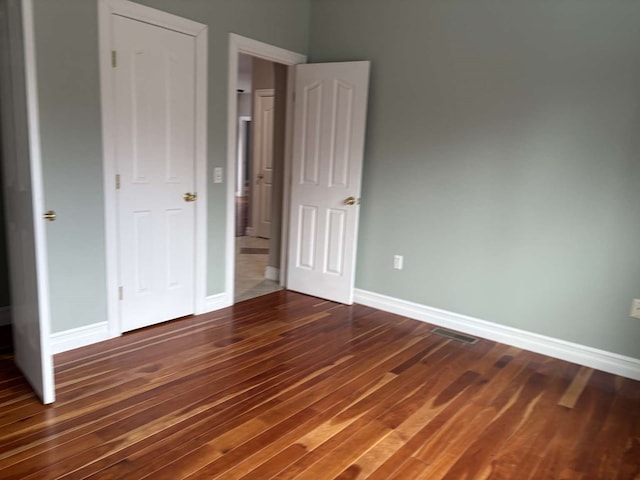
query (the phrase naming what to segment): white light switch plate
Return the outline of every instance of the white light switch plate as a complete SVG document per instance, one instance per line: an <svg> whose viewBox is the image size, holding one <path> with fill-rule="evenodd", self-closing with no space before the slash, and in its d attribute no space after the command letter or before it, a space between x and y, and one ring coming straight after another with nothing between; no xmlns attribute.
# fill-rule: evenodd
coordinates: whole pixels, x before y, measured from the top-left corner
<svg viewBox="0 0 640 480"><path fill-rule="evenodd" d="M213 179L214 183L222 183L223 181L223 168L221 167L215 167L214 170L214 177Z"/></svg>

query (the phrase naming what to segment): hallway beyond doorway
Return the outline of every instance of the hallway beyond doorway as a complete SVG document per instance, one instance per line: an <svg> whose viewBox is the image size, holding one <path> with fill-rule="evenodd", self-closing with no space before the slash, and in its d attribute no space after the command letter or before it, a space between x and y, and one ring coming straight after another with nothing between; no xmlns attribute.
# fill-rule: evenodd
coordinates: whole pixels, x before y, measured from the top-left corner
<svg viewBox="0 0 640 480"><path fill-rule="evenodd" d="M265 278L265 270L267 265L269 254L269 240L261 238L245 236L236 237L236 253L235 292L235 303L245 300L277 291L283 289L277 281L269 280Z"/></svg>

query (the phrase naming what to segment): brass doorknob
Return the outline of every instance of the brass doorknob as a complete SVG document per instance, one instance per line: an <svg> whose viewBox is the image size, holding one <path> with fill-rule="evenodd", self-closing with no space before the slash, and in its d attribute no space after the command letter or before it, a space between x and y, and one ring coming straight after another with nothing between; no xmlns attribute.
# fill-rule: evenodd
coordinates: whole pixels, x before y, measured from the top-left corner
<svg viewBox="0 0 640 480"><path fill-rule="evenodd" d="M357 199L355 197L351 196L344 200L344 204L347 205L354 205L358 203Z"/></svg>
<svg viewBox="0 0 640 480"><path fill-rule="evenodd" d="M192 193L188 192L183 195L183 197L184 201L189 202L195 202L197 199L197 193Z"/></svg>
<svg viewBox="0 0 640 480"><path fill-rule="evenodd" d="M56 220L56 215L55 211L51 210L50 210L43 214L43 219L48 220L46 221L52 222Z"/></svg>
<svg viewBox="0 0 640 480"><path fill-rule="evenodd" d="M260 173L262 174L258 174L257 177L257 178L261 180L262 179L264 178L264 174Z"/></svg>

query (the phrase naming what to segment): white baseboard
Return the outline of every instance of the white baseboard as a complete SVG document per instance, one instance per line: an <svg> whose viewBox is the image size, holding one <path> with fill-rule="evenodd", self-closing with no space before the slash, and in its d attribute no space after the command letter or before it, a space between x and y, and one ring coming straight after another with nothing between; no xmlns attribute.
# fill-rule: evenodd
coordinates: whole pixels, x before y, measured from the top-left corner
<svg viewBox="0 0 640 480"><path fill-rule="evenodd" d="M2 306L4 307L0 307L0 326L4 326L9 325L12 323L12 311L10 306Z"/></svg>
<svg viewBox="0 0 640 480"><path fill-rule="evenodd" d="M266 266L265 271L265 279L279 282L280 280L280 269L276 267L270 266Z"/></svg>
<svg viewBox="0 0 640 480"><path fill-rule="evenodd" d="M93 324L56 333L50 334L50 342L51 352L54 354L60 353L109 339L110 338L108 321Z"/></svg>
<svg viewBox="0 0 640 480"><path fill-rule="evenodd" d="M491 340L589 367L640 381L640 359L633 358L602 350L541 335L467 316L383 295L363 290L355 289L355 302L381 310L415 319L468 334Z"/></svg>
<svg viewBox="0 0 640 480"><path fill-rule="evenodd" d="M50 337L50 345L52 354L60 353L110 339L121 335L110 331L108 322L101 322L90 325L51 334ZM233 303L229 301L226 293L219 294L206 297L205 304L205 311L197 313L206 313L230 306ZM0 320L2 310L0 308Z"/></svg>
<svg viewBox="0 0 640 480"><path fill-rule="evenodd" d="M207 297L205 303L205 307L206 311L201 313L210 312L231 306L234 303L230 299L227 293L221 293L213 295Z"/></svg>

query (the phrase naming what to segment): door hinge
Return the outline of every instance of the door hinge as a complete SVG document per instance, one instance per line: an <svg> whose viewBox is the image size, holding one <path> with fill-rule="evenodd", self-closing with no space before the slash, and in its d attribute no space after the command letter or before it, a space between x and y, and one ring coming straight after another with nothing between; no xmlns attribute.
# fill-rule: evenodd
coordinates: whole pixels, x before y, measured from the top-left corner
<svg viewBox="0 0 640 480"><path fill-rule="evenodd" d="M120 174L116 174L115 177L115 187L118 191L121 187L121 183Z"/></svg>
<svg viewBox="0 0 640 480"><path fill-rule="evenodd" d="M117 52L114 50L112 50L111 55L111 60L112 66L114 69L117 65Z"/></svg>
<svg viewBox="0 0 640 480"><path fill-rule="evenodd" d="M121 286L118 287L118 292L119 300L123 300L123 287Z"/></svg>

